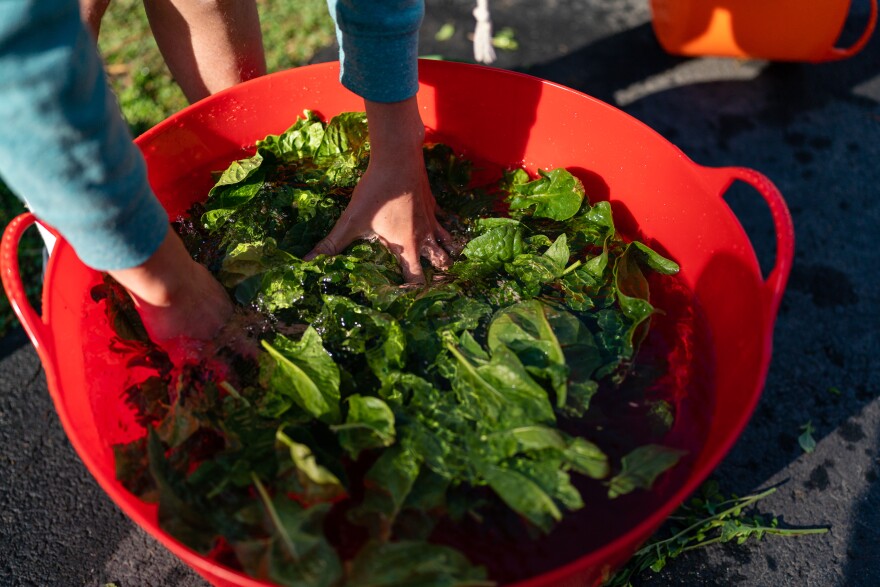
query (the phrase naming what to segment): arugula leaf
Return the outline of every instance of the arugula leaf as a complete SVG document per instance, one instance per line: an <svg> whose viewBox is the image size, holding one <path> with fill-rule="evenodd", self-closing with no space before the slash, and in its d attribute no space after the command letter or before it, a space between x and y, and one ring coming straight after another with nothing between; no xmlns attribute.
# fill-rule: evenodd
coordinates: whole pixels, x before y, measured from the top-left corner
<svg viewBox="0 0 880 587"><path fill-rule="evenodd" d="M605 583L605 587L631 587L633 578L650 569L658 573L673 559L685 552L733 540L742 545L749 537L759 541L766 535L789 537L826 533L829 528L779 528L777 518L752 512L756 503L774 493L775 487L743 497L724 498L718 491L717 481L707 481L700 489L699 494L680 507L660 530L634 554L630 561Z"/></svg>

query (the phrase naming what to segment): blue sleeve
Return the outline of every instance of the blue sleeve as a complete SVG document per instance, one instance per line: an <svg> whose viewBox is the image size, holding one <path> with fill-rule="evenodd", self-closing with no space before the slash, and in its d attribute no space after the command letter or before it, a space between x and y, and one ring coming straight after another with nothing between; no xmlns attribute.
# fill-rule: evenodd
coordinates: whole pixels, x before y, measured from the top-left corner
<svg viewBox="0 0 880 587"><path fill-rule="evenodd" d="M0 0L0 175L14 193L26 201L37 217L57 229L87 265L100 270L121 269L139 265L153 254L168 231L168 216L149 187L143 157L132 141L132 137L104 75L102 63L93 39L80 21L77 0Z"/></svg>
<svg viewBox="0 0 880 587"><path fill-rule="evenodd" d="M367 100L386 103L402 101L415 95L418 90L418 34L424 14L424 0L328 0L328 6L337 26L337 37L340 45L341 81L345 87Z"/></svg>

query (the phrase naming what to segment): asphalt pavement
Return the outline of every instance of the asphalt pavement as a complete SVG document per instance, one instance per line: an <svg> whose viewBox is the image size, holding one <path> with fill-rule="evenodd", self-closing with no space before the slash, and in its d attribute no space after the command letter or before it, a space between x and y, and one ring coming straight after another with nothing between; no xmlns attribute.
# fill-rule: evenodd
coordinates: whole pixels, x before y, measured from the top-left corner
<svg viewBox="0 0 880 587"><path fill-rule="evenodd" d="M880 373L880 246L880 36L879 32L857 57L824 65L715 58L682 59L663 53L650 27L649 0L497 0L490 2L496 30L510 26L519 48L500 52L496 66L528 73L578 89L620 108L653 128L703 166L746 166L766 174L782 192L792 213L796 234L795 263L776 325L773 359L760 403L750 424L714 475L725 493L745 494L778 484L778 491L761 503L761 511L777 515L783 526L825 526L829 533L799 538L766 538L760 542L700 549L674 560L662 573L639 578L640 585L849 586L880 586ZM19 329L0 341L0 582L1 586L118 587L204 587L205 583L125 517L100 490L73 451L59 425L35 351ZM473 27L471 0L428 0L420 53L461 60L471 59L467 34ZM737 184L726 197L748 233L764 267L773 266L774 229L765 206L751 189ZM841 42L855 39L868 14L869 0L855 0ZM808 421L815 427L816 451L805 454L796 439ZM452 38L439 42L434 35L447 23L455 26ZM317 60L336 57L330 47Z"/></svg>

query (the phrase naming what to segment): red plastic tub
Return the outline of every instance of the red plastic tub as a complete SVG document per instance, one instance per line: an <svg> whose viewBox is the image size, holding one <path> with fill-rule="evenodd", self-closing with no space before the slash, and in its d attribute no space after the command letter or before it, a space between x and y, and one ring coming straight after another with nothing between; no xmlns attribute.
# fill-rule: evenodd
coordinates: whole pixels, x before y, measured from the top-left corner
<svg viewBox="0 0 880 587"><path fill-rule="evenodd" d="M779 191L760 173L744 168L708 168L696 164L657 133L621 111L581 93L550 82L501 70L448 62L425 61L420 64L420 105L430 139L451 145L466 157L505 166L524 164L528 169L567 167L584 181L590 199L609 199L623 233L644 241L680 263L682 282L700 307L711 343L694 349L699 359L715 366L706 436L691 458L688 475L646 513L612 538L552 570L517 582L518 587L597 585L620 565L717 466L748 422L762 389L770 359L774 321L793 258L793 225ZM67 436L90 472L125 513L209 581L218 587L267 585L221 566L181 545L158 527L155 508L130 495L115 479L112 444L130 440L142 434L119 395L132 375L107 348L108 328L88 293L101 277L83 265L66 242L60 240L47 268L41 317L27 304L18 270L17 249L22 232L36 220L27 213L8 225L0 245L3 285L44 366L50 392ZM263 77L215 95L176 114L136 140L146 157L152 185L172 218L206 195L212 181L210 173L245 155L259 138L284 131L305 108L327 117L344 111L363 110L362 100L340 87L338 63L304 67ZM771 273L763 277L748 237L722 197L737 179L753 186L770 208L776 232L776 260Z"/></svg>

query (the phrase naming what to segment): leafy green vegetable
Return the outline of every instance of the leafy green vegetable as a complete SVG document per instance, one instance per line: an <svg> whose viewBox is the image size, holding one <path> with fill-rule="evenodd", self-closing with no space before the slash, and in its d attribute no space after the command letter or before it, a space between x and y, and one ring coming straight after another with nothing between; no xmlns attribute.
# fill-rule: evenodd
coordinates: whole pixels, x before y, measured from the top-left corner
<svg viewBox="0 0 880 587"><path fill-rule="evenodd" d="M342 574L342 568L336 552L326 540L322 529L323 521L330 507L326 503L304 509L296 501L280 496L271 497L257 475L253 475L253 480L266 511L270 535L266 557L269 578L281 585L293 587L330 587L338 581Z"/></svg>
<svg viewBox="0 0 880 587"><path fill-rule="evenodd" d="M814 429L810 420L807 423L801 426L802 433L798 436L798 442L803 451L807 453L812 453L816 447L816 441L813 435Z"/></svg>
<svg viewBox="0 0 880 587"><path fill-rule="evenodd" d="M391 446L395 440L394 414L385 402L380 398L369 396L352 395L347 398L349 408L345 424L335 425L331 429L339 433L341 446L346 449L351 456L356 459L362 450Z"/></svg>
<svg viewBox="0 0 880 587"><path fill-rule="evenodd" d="M514 217L522 216L522 211L530 209L536 217L562 221L571 218L580 210L584 194L583 186L580 181L564 169L555 169L548 172L540 171L540 178L526 183L515 183L512 187L509 202L510 210L518 212Z"/></svg>
<svg viewBox="0 0 880 587"><path fill-rule="evenodd" d="M789 537L826 533L828 528L780 528L776 517L770 518L752 511L756 503L776 492L775 487L748 496L726 498L719 493L717 481L707 481L700 489L699 494L680 507L651 539L634 554L632 558L605 583L602 587L632 587L632 580L648 571L659 572L673 559L689 551L719 543L732 542L743 544L749 539L761 540L765 535Z"/></svg>
<svg viewBox="0 0 880 587"><path fill-rule="evenodd" d="M667 447L656 445L645 445L634 450L622 458L622 470L609 481L608 497L612 499L631 492L637 488L647 489L651 487L655 479L662 473L675 465L685 452Z"/></svg>
<svg viewBox="0 0 880 587"><path fill-rule="evenodd" d="M548 531L554 523L562 519L562 513L552 497L539 482L529 476L514 469L492 467L483 472L492 489L513 509L523 514L532 522L543 530Z"/></svg>
<svg viewBox="0 0 880 587"><path fill-rule="evenodd" d="M397 259L378 242L357 242L335 257L301 258L338 220L368 162L370 150L364 113L344 113L325 123L308 110L285 133L258 141L254 155L231 164L189 221L178 223L194 256L205 261L242 307L242 332L219 341L217 356L176 366L149 341L129 301L111 281L95 289L126 348L149 374L125 392L146 437L114 447L119 480L133 493L158 504L161 527L187 545L261 579L284 585L364 586L373 585L476 586L490 584L485 571L436 537L448 524L470 519L509 519L517 536L550 532L567 513L598 504L584 503L582 484L607 484L609 498L651 487L658 475L677 463L683 451L654 444L638 447L618 461L619 445L607 454L597 427L580 423L598 396L620 394L654 314L646 274L677 272L677 265L639 242L627 242L616 231L608 202L590 203L579 180L564 168L541 171L535 179L523 170L509 170L488 186L471 186L470 165L441 144L424 149L431 188L445 211L444 222L462 246L447 274L437 274L426 288L405 285ZM673 407L656 398L640 397L652 410L645 425L660 438L672 424Z"/></svg>
<svg viewBox="0 0 880 587"><path fill-rule="evenodd" d="M243 206L255 197L263 186L265 178L260 168L263 162L263 157L259 153L250 158L233 162L220 178L209 194L210 205L201 219L208 229L216 228L226 221L234 210Z"/></svg>
<svg viewBox="0 0 880 587"><path fill-rule="evenodd" d="M347 587L380 587L415 586L448 587L488 587L496 583L486 580L485 572L472 568L466 558L451 548L420 542L399 542L391 543L373 542L366 545L354 560Z"/></svg>
<svg viewBox="0 0 880 587"><path fill-rule="evenodd" d="M285 434L283 430L279 429L276 434L278 442L289 448L291 459L298 470L302 472L310 481L322 485L341 486L339 479L330 471L318 463L315 456L310 448L306 445L295 441Z"/></svg>
<svg viewBox="0 0 880 587"><path fill-rule="evenodd" d="M262 344L268 354L263 355L261 378L265 380L269 398L277 398L273 403L275 408L274 415L281 416L293 402L317 418L332 422L338 421L340 417L338 400L340 379L338 366L324 348L320 336L315 329L310 327L305 332L299 341L292 341L279 333L271 344L263 339Z"/></svg>
<svg viewBox="0 0 880 587"><path fill-rule="evenodd" d="M416 454L399 444L382 453L365 477L366 494L362 503L349 513L349 517L357 524L366 526L371 529L371 534L386 542L391 537L393 523L403 507L419 475L421 462Z"/></svg>

